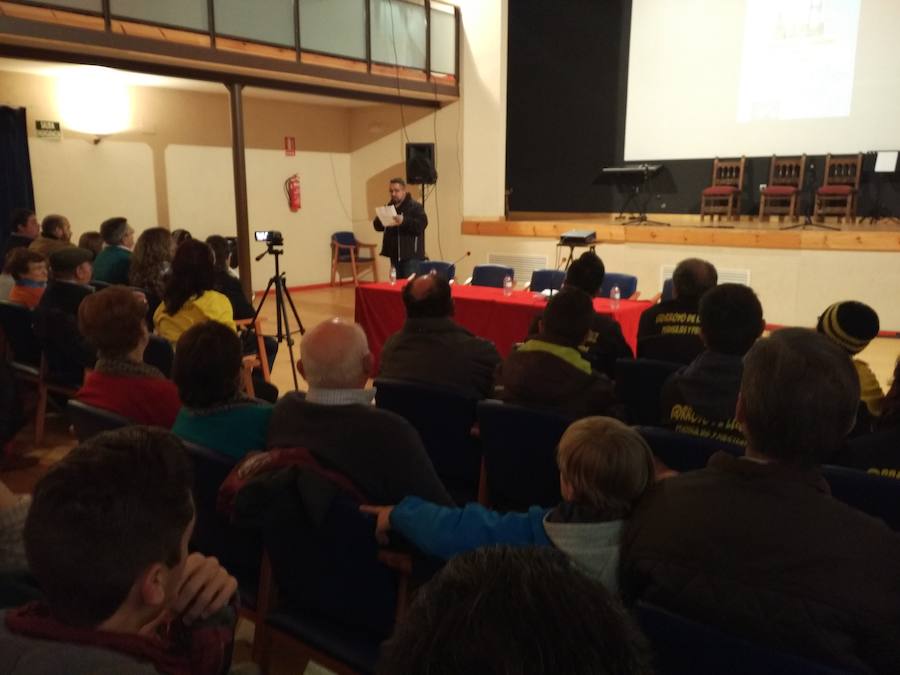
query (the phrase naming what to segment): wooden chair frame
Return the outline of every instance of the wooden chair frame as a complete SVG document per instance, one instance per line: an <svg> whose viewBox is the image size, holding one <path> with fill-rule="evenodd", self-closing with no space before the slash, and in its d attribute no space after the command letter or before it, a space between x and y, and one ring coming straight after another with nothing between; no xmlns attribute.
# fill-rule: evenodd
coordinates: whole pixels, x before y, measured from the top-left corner
<svg viewBox="0 0 900 675"><path fill-rule="evenodd" d="M863 153L855 155L826 156L824 183L816 192L814 211L815 221L824 222L826 215L836 215L839 223L845 219L852 223L856 223L856 215L857 199L862 171ZM848 193L838 194L830 194L822 189L832 186L846 186L850 189Z"/></svg>
<svg viewBox="0 0 900 675"><path fill-rule="evenodd" d="M258 364L253 364L253 367L259 367L262 373L265 382L270 382L270 372L268 362L268 358L263 333L262 335L261 325L264 319L257 317L254 319L239 319L234 321L236 328L253 328L256 337L258 353ZM245 356L245 363L248 363ZM252 387L250 396L252 396Z"/></svg>
<svg viewBox="0 0 900 675"><path fill-rule="evenodd" d="M780 219L787 214L793 221L798 221L797 210L798 198L803 191L806 163L806 154L799 157L784 157L780 158L774 155L771 160L767 187L760 192L759 220L774 215L778 215ZM772 193L771 188L790 187L796 188L790 195Z"/></svg>
<svg viewBox="0 0 900 675"><path fill-rule="evenodd" d="M331 241L332 253L331 278L331 286L335 285L336 276L341 276L341 280L337 285L342 285L343 275L339 275L338 265L348 263L339 259L341 252L348 252L350 256L349 263L351 267L353 280L355 285L359 286L360 265L370 265L373 273L373 278L375 282L379 282L376 256L375 252L376 244L364 243L357 241L355 245L340 244L333 237ZM357 251L361 248L365 248L369 249L369 255L370 259L361 263L357 258Z"/></svg>
<svg viewBox="0 0 900 675"><path fill-rule="evenodd" d="M711 221L716 214L721 221L723 216L730 220L740 221L740 205L742 196L746 159L744 155L737 160L723 160L715 157L713 165L711 187L729 187L736 188L736 192L731 192L727 194L701 194L700 219L702 223L705 216L709 215Z"/></svg>

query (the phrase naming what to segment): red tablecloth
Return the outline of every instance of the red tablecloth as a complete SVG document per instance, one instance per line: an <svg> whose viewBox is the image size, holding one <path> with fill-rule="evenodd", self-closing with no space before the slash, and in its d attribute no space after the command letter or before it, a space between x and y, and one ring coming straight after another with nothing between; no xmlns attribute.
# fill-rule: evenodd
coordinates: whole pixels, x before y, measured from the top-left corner
<svg viewBox="0 0 900 675"><path fill-rule="evenodd" d="M455 307L455 320L475 334L493 341L502 357L506 357L514 343L523 341L534 316L546 306L546 299L527 291L515 291L509 296L504 296L502 289L484 287L452 285L452 291ZM404 282L398 282L394 287L387 283L362 284L356 288L355 307L355 320L362 326L368 337L370 350L377 361L388 337L401 329L406 317L401 295ZM597 312L613 316L620 323L626 341L635 350L640 314L651 304L646 301L620 301L618 308L613 310L611 300L604 298L594 298L594 307Z"/></svg>

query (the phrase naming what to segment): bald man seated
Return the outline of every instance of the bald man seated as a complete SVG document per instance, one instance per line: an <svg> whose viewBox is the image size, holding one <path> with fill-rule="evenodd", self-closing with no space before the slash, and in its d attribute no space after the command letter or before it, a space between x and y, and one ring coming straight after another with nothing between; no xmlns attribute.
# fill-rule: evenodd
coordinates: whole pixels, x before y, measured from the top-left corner
<svg viewBox="0 0 900 675"><path fill-rule="evenodd" d="M416 496L450 506L453 501L438 477L416 430L402 416L373 406L374 390L366 388L373 362L365 334L359 325L335 318L320 324L305 334L301 342L301 358L296 367L309 385L308 393L289 393L276 403L268 429L267 448L305 447L324 465L345 474L373 503L393 503L407 496Z"/></svg>
<svg viewBox="0 0 900 675"><path fill-rule="evenodd" d="M452 388L477 398L489 397L493 391L495 370L501 359L492 342L474 335L453 320L454 309L449 282L439 275L418 276L405 286L402 295L407 315L403 328L388 339L382 351L379 376L426 383Z"/></svg>

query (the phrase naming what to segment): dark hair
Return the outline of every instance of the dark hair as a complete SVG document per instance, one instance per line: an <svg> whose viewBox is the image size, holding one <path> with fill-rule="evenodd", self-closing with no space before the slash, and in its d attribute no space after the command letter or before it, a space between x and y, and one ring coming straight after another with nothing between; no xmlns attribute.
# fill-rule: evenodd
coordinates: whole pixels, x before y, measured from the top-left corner
<svg viewBox="0 0 900 675"><path fill-rule="evenodd" d="M394 177L389 180L389 184L398 184L404 187L406 187L406 183L404 179L400 177Z"/></svg>
<svg viewBox="0 0 900 675"><path fill-rule="evenodd" d="M24 541L30 570L39 583L54 618L68 625L92 628L111 616L123 603L136 579L149 565L160 562L172 568L181 561L181 541L194 513L191 495L192 473L182 442L170 432L150 427L135 426L99 434L75 448L37 483L24 530Z"/></svg>
<svg viewBox="0 0 900 675"><path fill-rule="evenodd" d="M78 247L92 251L95 259L102 249L103 245L103 237L99 232L93 231L89 231L83 233L79 238L78 243Z"/></svg>
<svg viewBox="0 0 900 675"><path fill-rule="evenodd" d="M552 339L562 344L574 347L580 345L589 331L594 315L593 303L590 297L582 291L573 287L564 287L560 292L551 297L543 314L541 335Z"/></svg>
<svg viewBox="0 0 900 675"><path fill-rule="evenodd" d="M619 601L605 588L576 569L566 556L552 547L499 547L479 549L453 558L418 594L391 638L383 645L376 673L387 675L440 675L462 673L499 673L541 675L601 675L619 673L638 675L652 673L649 645Z"/></svg>
<svg viewBox="0 0 900 675"><path fill-rule="evenodd" d="M190 232L185 229L180 228L172 231L172 238L175 244L176 248L180 246L184 242L192 240L193 238Z"/></svg>
<svg viewBox="0 0 900 675"><path fill-rule="evenodd" d="M454 312L449 281L441 275L424 275L415 278L404 286L402 296L408 318L440 318L452 316ZM413 292L425 287L424 293L420 297L416 298Z"/></svg>
<svg viewBox="0 0 900 675"><path fill-rule="evenodd" d="M883 399L882 406L882 412L876 422L876 426L878 430L893 428L900 426L900 358L897 359L893 373L893 380L890 388Z"/></svg>
<svg viewBox="0 0 900 675"><path fill-rule="evenodd" d="M581 290L593 298L601 288L605 273L605 268L601 259L592 250L584 253L576 260L572 262L566 274L565 284Z"/></svg>
<svg viewBox="0 0 900 675"><path fill-rule="evenodd" d="M54 230L58 228L63 228L67 219L63 216L56 214L52 214L44 217L41 223L41 234L46 237L51 238L55 238Z"/></svg>
<svg viewBox="0 0 900 675"><path fill-rule="evenodd" d="M190 298L201 295L206 291L214 289L215 273L212 249L206 244L200 241L191 239L186 241L179 245L172 260L172 267L171 274L165 286L163 297L166 312L170 315L175 315Z"/></svg>
<svg viewBox="0 0 900 675"><path fill-rule="evenodd" d="M212 235L206 238L207 245L211 248L214 254L214 264L216 269L224 271L228 270L230 254L228 241L225 237L218 235Z"/></svg>
<svg viewBox="0 0 900 675"><path fill-rule="evenodd" d="M164 274L168 271L172 258L171 248L172 238L168 230L161 227L154 227L143 231L137 240L131 259L129 269L129 281L131 285L146 289L158 297L162 296L164 289Z"/></svg>
<svg viewBox="0 0 900 675"><path fill-rule="evenodd" d="M24 275L28 273L30 264L37 263L47 263L47 259L41 254L26 247L17 247L9 252L4 264L3 273L11 275L16 280L21 279Z"/></svg>
<svg viewBox="0 0 900 675"><path fill-rule="evenodd" d="M31 217L35 216L35 212L33 210L22 208L15 208L10 213L10 233L16 233L20 228L25 226Z"/></svg>
<svg viewBox="0 0 900 675"><path fill-rule="evenodd" d="M712 351L728 355L743 356L763 332L763 312L760 302L752 289L741 284L727 283L712 288L703 295L699 304L699 315L701 328L707 348Z"/></svg>
<svg viewBox="0 0 900 675"><path fill-rule="evenodd" d="M825 462L841 444L853 426L860 396L859 380L849 355L830 339L812 330L800 328L784 328L756 341L745 357L741 389L744 433L752 450L785 463L808 466Z"/></svg>
<svg viewBox="0 0 900 675"><path fill-rule="evenodd" d="M716 285L718 281L717 269L710 262L696 258L689 258L678 263L673 274L673 287L677 299L687 302L697 302L705 292Z"/></svg>
<svg viewBox="0 0 900 675"><path fill-rule="evenodd" d="M239 391L242 362L241 343L235 332L225 325L215 321L208 321L192 327L183 333L177 342L172 372L172 378L178 388L181 401L189 408L207 408L233 399Z"/></svg>
<svg viewBox="0 0 900 675"><path fill-rule="evenodd" d="M106 244L112 246L119 245L122 241L127 231L128 224L126 217L113 217L104 221L100 227L100 232L103 239Z"/></svg>
<svg viewBox="0 0 900 675"><path fill-rule="evenodd" d="M97 349L102 357L113 358L121 358L136 348L144 336L144 328L148 307L146 301L142 300L135 291L123 286L112 286L86 296L78 308L78 329Z"/></svg>

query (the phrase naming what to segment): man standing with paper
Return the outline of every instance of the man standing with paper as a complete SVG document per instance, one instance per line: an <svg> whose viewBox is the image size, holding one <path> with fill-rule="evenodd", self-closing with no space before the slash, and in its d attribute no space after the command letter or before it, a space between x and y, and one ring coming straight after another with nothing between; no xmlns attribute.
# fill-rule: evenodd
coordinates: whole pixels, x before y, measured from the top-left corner
<svg viewBox="0 0 900 675"><path fill-rule="evenodd" d="M382 247L380 255L390 258L392 266L396 269L398 278L404 278L415 272L419 262L425 259L424 234L428 221L424 208L407 192L405 181L400 177L391 179L389 184L390 202L384 207L377 207L373 225L376 231L384 232Z"/></svg>

